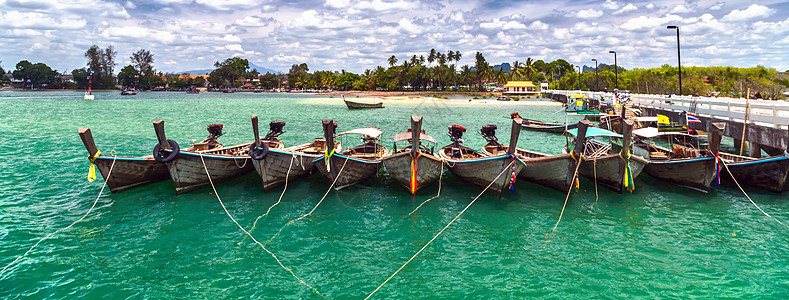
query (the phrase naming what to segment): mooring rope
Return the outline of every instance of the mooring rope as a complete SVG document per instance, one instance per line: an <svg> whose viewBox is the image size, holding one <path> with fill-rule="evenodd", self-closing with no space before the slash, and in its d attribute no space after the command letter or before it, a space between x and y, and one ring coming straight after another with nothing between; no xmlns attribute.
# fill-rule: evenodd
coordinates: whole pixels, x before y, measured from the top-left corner
<svg viewBox="0 0 789 300"><path fill-rule="evenodd" d="M439 197L440 195L442 185L443 171L443 166L446 162L447 161L442 159L442 161L441 166L442 170L440 173L438 191L437 195L434 196L424 201L419 205L411 212L404 217L402 218L404 219L412 215L413 214L426 203Z"/></svg>
<svg viewBox="0 0 789 300"><path fill-rule="evenodd" d="M743 193L748 200L760 211L766 216L774 220L780 224L786 227L789 227L785 224L771 216L759 207L744 190L739 184L735 177L730 171L728 167L728 164L722 159L720 159L721 164L723 164L733 180L737 186Z"/></svg>
<svg viewBox="0 0 789 300"><path fill-rule="evenodd" d="M202 163L210 184L213 190L215 195L223 209L227 215L239 228L265 251L272 256L279 265L288 272L301 283L312 290L320 296L325 298L326 297L316 289L307 283L299 277L289 268L285 266L278 258L275 254L270 251L262 244L256 239L236 221L234 217L230 214L217 192L210 175L208 171L202 153L200 156Z"/></svg>
<svg viewBox="0 0 789 300"><path fill-rule="evenodd" d="M337 180L340 176L350 156L346 156L346 159L343 164L332 183L323 196L310 212L296 219L292 220L287 223L273 236L265 242L265 246L268 244L281 234L282 231L288 226L312 214L322 202L333 188ZM325 160L327 165L332 162L329 160Z"/></svg>
<svg viewBox="0 0 789 300"><path fill-rule="evenodd" d="M445 226L429 241L409 259L396 271L390 276L380 285L364 299L366 300L370 298L397 274L409 263L425 249L440 235L455 221L478 199L498 180L501 175L508 171L510 167L515 163L515 160L512 160L509 165L506 166L483 190L454 218Z"/></svg>
<svg viewBox="0 0 789 300"><path fill-rule="evenodd" d="M597 157L594 157L593 162L594 177L595 187L595 201L590 209L593 209L594 207L594 206L598 200L598 187L596 171L596 167Z"/></svg>
<svg viewBox="0 0 789 300"><path fill-rule="evenodd" d="M571 185L567 193L559 218L557 222L551 232L551 234L553 234L558 226L558 225L561 220L567 204L568 200L573 188ZM577 161L577 165L574 173L571 182L575 182L578 172L580 166L582 162L582 158Z"/></svg>
<svg viewBox="0 0 789 300"><path fill-rule="evenodd" d="M72 226L86 218L89 214L95 207L103 192L106 186L108 181L111 177L112 172L117 156L115 150L112 150L111 153L113 156L113 160L108 173L107 177L104 182L96 199L92 205L86 213L80 218L69 225L63 228L49 234L43 238L39 240L22 255L18 257L0 270L0 275L8 268L19 260L27 255L43 241L58 233L58 232L66 230L72 227Z"/></svg>
<svg viewBox="0 0 789 300"><path fill-rule="evenodd" d="M243 164L240 166L238 165L236 157L234 155L233 159L235 164L239 169L243 169L245 166L247 162L247 158L244 158Z"/></svg>
<svg viewBox="0 0 789 300"><path fill-rule="evenodd" d="M288 180L292 165L295 157L295 153L293 153L288 170L287 170L284 184L284 188L277 202L270 206L267 210L267 212L260 216L256 218L257 219L253 222L253 226L249 229L250 232L255 228L257 223L261 218L266 216L267 215L268 215L272 208L278 205L283 197L287 189L288 185Z"/></svg>

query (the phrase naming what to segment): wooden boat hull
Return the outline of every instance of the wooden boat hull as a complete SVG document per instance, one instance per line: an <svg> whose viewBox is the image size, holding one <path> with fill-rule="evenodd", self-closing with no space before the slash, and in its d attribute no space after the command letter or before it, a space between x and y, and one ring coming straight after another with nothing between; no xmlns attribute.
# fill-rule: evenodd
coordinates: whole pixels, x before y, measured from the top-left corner
<svg viewBox="0 0 789 300"><path fill-rule="evenodd" d="M339 190L352 185L363 182L375 176L380 168L381 160L372 161L359 159L336 153L329 158L330 169L328 171L326 166L327 162L322 156L313 161L314 165L325 178L334 183L335 190Z"/></svg>
<svg viewBox="0 0 789 300"><path fill-rule="evenodd" d="M201 154L189 152L180 152L177 158L173 161L167 164L168 169L174 185L177 194L185 193L206 186L210 184L205 169L207 169L214 184L230 180L241 176L254 170L252 159L248 156L238 157L203 154L201 159ZM203 160L205 161L205 167L204 169Z"/></svg>
<svg viewBox="0 0 789 300"><path fill-rule="evenodd" d="M623 182L624 180L624 161L619 154L607 154L596 159L584 157L578 171L580 175L585 177L591 181L595 181L595 176L597 183L618 193L622 193L625 189ZM633 179L634 181L645 168L648 164L648 161L636 155L631 155L629 162Z"/></svg>
<svg viewBox="0 0 789 300"><path fill-rule="evenodd" d="M569 154L553 155L535 158L522 158L525 164L522 170L518 173L518 177L524 180L542 185L566 193L570 187L568 177L573 175L568 173L568 168L574 162Z"/></svg>
<svg viewBox="0 0 789 300"><path fill-rule="evenodd" d="M653 177L660 180L691 188L706 193L710 191L710 186L716 175L715 165L715 161L713 157L702 157L698 158L674 159L662 161L653 160L644 168L644 172Z"/></svg>
<svg viewBox="0 0 789 300"><path fill-rule="evenodd" d="M268 154L263 160L252 160L253 166L260 177L262 182L264 191L269 191L285 183L286 178L290 181L311 175L314 171L314 166L313 161L322 156L316 155L310 155L302 153L293 153L280 150L269 150Z"/></svg>
<svg viewBox="0 0 789 300"><path fill-rule="evenodd" d="M141 157L117 157L113 166L113 157L107 156L100 156L96 159L95 164L99 171L104 178L111 192L115 193L141 186L170 179L170 175L165 164L160 163L154 160L153 156ZM109 173L112 165L112 174ZM109 181L107 176L110 175Z"/></svg>
<svg viewBox="0 0 789 300"><path fill-rule="evenodd" d="M780 193L786 189L786 183L789 172L789 157L785 156L778 156L750 161L727 163L730 172L730 176L734 176L739 184L744 187L747 186L755 186L767 190Z"/></svg>
<svg viewBox="0 0 789 300"><path fill-rule="evenodd" d="M349 110L350 109L357 109L376 108L383 108L383 102L373 103L363 103L350 101L346 100L345 103Z"/></svg>
<svg viewBox="0 0 789 300"><path fill-rule="evenodd" d="M525 122L522 126L522 128L527 130L534 131L553 133L560 133L560 134L565 132L565 130L573 129L578 127L577 123L570 124L565 127L565 124L559 125L546 126L528 125Z"/></svg>
<svg viewBox="0 0 789 300"><path fill-rule="evenodd" d="M447 159L450 171L460 179L484 188L490 185L489 191L500 195L504 189L508 188L511 181L511 171L506 171L491 184L491 183L512 161L511 156L500 156L496 157L487 157L478 159L458 160ZM514 164L516 174L520 173L523 168L524 164L520 159L517 159Z"/></svg>
<svg viewBox="0 0 789 300"><path fill-rule="evenodd" d="M410 152L406 151L388 156L383 158L382 162L388 173L395 181L406 188L410 191L411 177L411 157ZM443 172L443 162L438 158L429 154L421 154L416 161L417 171L416 173L417 183L415 192L424 187L438 180Z"/></svg>

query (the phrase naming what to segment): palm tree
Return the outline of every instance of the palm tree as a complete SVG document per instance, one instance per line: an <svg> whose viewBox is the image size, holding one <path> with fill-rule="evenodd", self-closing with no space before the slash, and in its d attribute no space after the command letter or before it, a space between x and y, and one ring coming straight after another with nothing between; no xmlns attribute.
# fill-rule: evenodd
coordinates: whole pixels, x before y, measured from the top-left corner
<svg viewBox="0 0 789 300"><path fill-rule="evenodd" d="M516 80L523 76L523 65L519 61L515 61L512 65L510 72L510 80Z"/></svg>
<svg viewBox="0 0 789 300"><path fill-rule="evenodd" d="M460 53L461 52L456 50L455 53L454 58L455 62L459 62L460 58L461 60L462 54Z"/></svg>
<svg viewBox="0 0 789 300"><path fill-rule="evenodd" d="M454 62L455 56L454 52L453 50L449 50L449 52L447 54L447 59L449 63L450 61L450 64L453 60Z"/></svg>
<svg viewBox="0 0 789 300"><path fill-rule="evenodd" d="M389 65L392 67L396 65L398 60L397 59L395 55L392 55L388 60Z"/></svg>
<svg viewBox="0 0 789 300"><path fill-rule="evenodd" d="M525 64L523 66L523 75L529 79L537 73L537 71L533 66L533 62L534 62L532 58L528 57L526 60Z"/></svg>
<svg viewBox="0 0 789 300"><path fill-rule="evenodd" d="M437 60L440 66L445 66L445 65L447 61L447 57L446 55L442 53L438 53L437 56Z"/></svg>
<svg viewBox="0 0 789 300"><path fill-rule="evenodd" d="M427 61L432 64L436 59L437 58L437 54L435 50L436 49L431 49L428 56Z"/></svg>
<svg viewBox="0 0 789 300"><path fill-rule="evenodd" d="M505 73L503 69L498 69L496 70L495 71L494 78L495 78L499 85L503 85L507 83L508 79L508 74Z"/></svg>
<svg viewBox="0 0 789 300"><path fill-rule="evenodd" d="M419 58L415 55L414 54L411 58L410 62L412 66L414 66L418 65L419 61Z"/></svg>
<svg viewBox="0 0 789 300"><path fill-rule="evenodd" d="M421 56L420 54L419 59L420 64L424 64L426 60L424 56L422 54Z"/></svg>

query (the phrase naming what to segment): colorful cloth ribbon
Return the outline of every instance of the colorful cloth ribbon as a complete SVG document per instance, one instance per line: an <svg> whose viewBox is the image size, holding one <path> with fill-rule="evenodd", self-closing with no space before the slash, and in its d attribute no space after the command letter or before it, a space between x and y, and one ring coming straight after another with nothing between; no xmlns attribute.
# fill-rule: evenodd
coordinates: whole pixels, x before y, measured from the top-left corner
<svg viewBox="0 0 789 300"><path fill-rule="evenodd" d="M96 170L95 162L97 158L101 155L101 151L97 151L94 155L94 156L89 157L89 163L90 161L89 168L89 172L87 178L89 182L93 182L96 178L96 173L95 168Z"/></svg>
<svg viewBox="0 0 789 300"><path fill-rule="evenodd" d="M417 173L418 169L417 160L421 155L421 153L417 151L415 155L413 154L412 153L411 168L410 180L410 184L409 188L413 196L415 193L418 188L418 182ZM412 201L414 200L413 198Z"/></svg>
<svg viewBox="0 0 789 300"><path fill-rule="evenodd" d="M579 179L576 172L576 174L573 174L574 178L573 185L575 189L576 192L578 192L580 185ZM570 154L574 161L576 161L576 164L580 164L583 156L583 153L579 153L579 157L577 158L575 157L574 152L575 151L570 151ZM578 167L576 165L576 171Z"/></svg>
<svg viewBox="0 0 789 300"><path fill-rule="evenodd" d="M620 152L620 156L623 160L625 164L625 171L623 181L624 186L628 191L632 192L635 188L634 181L631 168L629 164L630 154L629 149L624 149Z"/></svg>
<svg viewBox="0 0 789 300"><path fill-rule="evenodd" d="M324 157L326 166L327 172L330 172L330 162L329 158L332 157L335 152L335 148L331 148L333 149L329 152L328 151L324 153Z"/></svg>

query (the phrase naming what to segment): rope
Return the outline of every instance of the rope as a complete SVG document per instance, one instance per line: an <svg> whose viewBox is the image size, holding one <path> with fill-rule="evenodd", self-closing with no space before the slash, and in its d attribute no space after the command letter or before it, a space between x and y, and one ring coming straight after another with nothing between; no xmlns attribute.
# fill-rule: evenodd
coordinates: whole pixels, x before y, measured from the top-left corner
<svg viewBox="0 0 789 300"><path fill-rule="evenodd" d="M513 160L510 164L505 167L485 188L482 192L475 197L462 211L445 226L429 241L407 261L396 271L372 292L365 298L365 300L369 299L408 264L426 248L442 233L455 221L480 197L489 189L491 185L497 181L502 174L509 170L509 168L515 161Z"/></svg>
<svg viewBox="0 0 789 300"><path fill-rule="evenodd" d="M227 215L239 228L265 251L273 257L280 266L291 274L295 278L301 283L312 290L320 296L325 297L316 289L307 283L299 277L289 268L285 267L275 254L270 251L253 236L238 223L235 219L229 212L225 206L223 202L219 196L216 190L201 153L200 156L203 166L215 195L223 209Z"/></svg>
<svg viewBox="0 0 789 300"><path fill-rule="evenodd" d="M237 158L235 156L233 157L234 163L239 169L243 169L245 166L247 162L247 158L244 158L244 161L242 165L240 167L237 162Z"/></svg>
<svg viewBox="0 0 789 300"><path fill-rule="evenodd" d="M288 226L312 214L327 196L334 186L337 180L340 176L350 156L346 156L346 159L343 164L340 170L332 183L326 192L316 205L315 205L311 211L304 215L296 219L292 220L287 223L273 236L265 242L265 246L268 244L281 234L282 231ZM327 165L330 165L330 160L325 160Z"/></svg>
<svg viewBox="0 0 789 300"><path fill-rule="evenodd" d="M551 234L553 234L562 218L563 214L564 211L570 195L572 191L573 187L571 186L568 190L559 218L557 222L551 232ZM581 164L581 160L580 159L577 161L577 165L573 175L573 178L571 182L573 182L576 180L579 168Z"/></svg>
<svg viewBox="0 0 789 300"><path fill-rule="evenodd" d="M72 227L72 226L86 218L90 212L94 209L106 186L108 181L111 177L112 171L117 157L115 152L116 151L112 150L113 160L108 173L107 177L104 182L101 189L99 194L94 202L87 212L80 218L64 228L58 230L49 234L43 238L39 240L22 255L18 257L0 270L0 275L8 269L8 268L19 260L27 255L43 241L58 233L58 232L66 230ZM97 158L89 158L93 161ZM99 157L96 154L95 157Z"/></svg>
<svg viewBox="0 0 789 300"><path fill-rule="evenodd" d="M597 157L594 157L593 162L594 177L595 187L595 201L590 209L593 209L594 207L594 206L598 200L598 187L596 171L596 167Z"/></svg>
<svg viewBox="0 0 789 300"><path fill-rule="evenodd" d="M268 208L267 212L260 216L253 222L253 226L248 230L251 231L255 228L257 223L259 219L268 215L272 208L278 205L283 197L287 189L288 185L288 180L292 165L295 157L295 152L292 156L288 170L287 170L285 179L284 188L277 202L272 205Z"/></svg>
<svg viewBox="0 0 789 300"><path fill-rule="evenodd" d="M788 226L777 219L774 218L768 214L757 205L749 196L740 185L737 181L735 177L730 171L728 167L728 165L722 158L720 161L725 167L727 171L731 176L737 186L743 193L748 200L760 211L766 216L774 220L780 224L786 227L789 227L789 226Z"/></svg>
<svg viewBox="0 0 789 300"><path fill-rule="evenodd" d="M440 172L439 182L438 191L437 195L428 199L424 201L419 205L411 212L404 217L403 219L407 218L413 214L426 203L440 196L441 188L442 187L443 169L442 172ZM448 162L447 161L442 159L442 162L441 167L443 168L443 164Z"/></svg>

